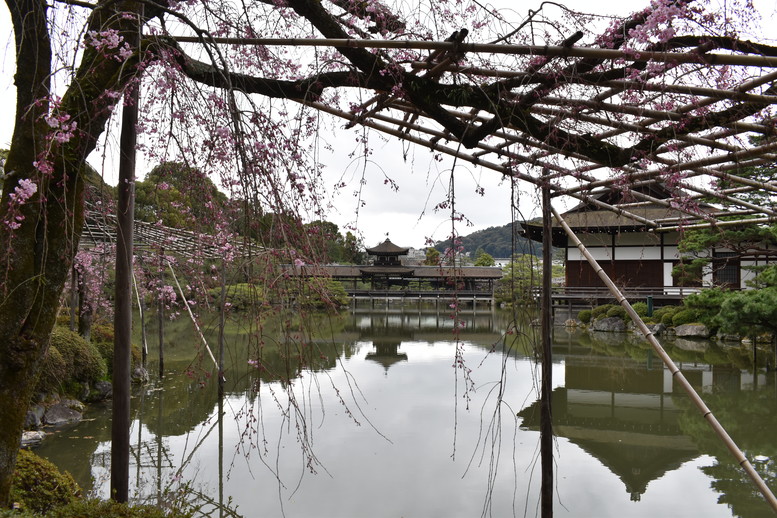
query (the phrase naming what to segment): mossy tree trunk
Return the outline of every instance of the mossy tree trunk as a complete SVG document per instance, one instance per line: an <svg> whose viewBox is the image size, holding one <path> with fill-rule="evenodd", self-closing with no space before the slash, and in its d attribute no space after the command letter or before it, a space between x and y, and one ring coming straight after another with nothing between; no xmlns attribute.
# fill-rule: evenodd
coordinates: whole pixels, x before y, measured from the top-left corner
<svg viewBox="0 0 777 518"><path fill-rule="evenodd" d="M15 83L17 94L14 131L5 168L7 174L0 202L0 267L2 274L0 311L0 408L0 506L8 507L10 486L24 420L57 315L59 299L67 281L83 223L83 169L86 157L94 148L98 137L103 132L115 100L105 92L122 92L132 76L133 60L119 61L107 53L87 47L74 79L57 107L50 104L52 51L47 22L47 3L43 0L5 0L12 17L16 49ZM91 12L87 29L99 31L108 28L126 31L137 27L137 21L115 15L122 10L122 1ZM69 139L62 141L53 138L55 129L44 118L66 114L77 124ZM38 190L23 203L15 202L14 195L33 181Z"/></svg>

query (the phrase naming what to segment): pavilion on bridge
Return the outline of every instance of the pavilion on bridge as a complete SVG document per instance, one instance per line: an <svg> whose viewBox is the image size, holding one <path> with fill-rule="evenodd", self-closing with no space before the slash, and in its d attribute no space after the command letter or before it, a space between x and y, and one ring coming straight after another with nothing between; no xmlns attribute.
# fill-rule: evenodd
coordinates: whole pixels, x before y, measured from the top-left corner
<svg viewBox="0 0 777 518"><path fill-rule="evenodd" d="M503 275L501 267L451 266L442 264L434 266L404 264L401 256L406 256L410 249L397 246L387 238L384 242L375 247L366 250L369 255L374 257L372 264L362 265L310 265L292 266L298 275L313 277L329 277L342 283L347 293L354 299L410 299L439 301L452 299L493 304L496 283Z"/></svg>

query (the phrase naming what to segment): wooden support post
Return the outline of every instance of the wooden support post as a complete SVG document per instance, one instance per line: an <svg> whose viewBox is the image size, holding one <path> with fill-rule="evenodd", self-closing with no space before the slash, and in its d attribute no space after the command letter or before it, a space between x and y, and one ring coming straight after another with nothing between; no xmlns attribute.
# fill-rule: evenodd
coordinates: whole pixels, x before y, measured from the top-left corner
<svg viewBox="0 0 777 518"><path fill-rule="evenodd" d="M135 152L137 136L136 132L138 95L138 87L133 87L123 108L120 141L120 157L118 186L116 268L115 292L113 378L113 394L111 442L111 498L118 502L128 502L130 438L130 375L131 353L132 303L132 272L134 216Z"/></svg>
<svg viewBox="0 0 777 518"><path fill-rule="evenodd" d="M541 299L541 327L542 361L540 433L541 459L541 517L546 518L551 518L553 514L553 436L551 399L552 393L552 302L551 295L552 275L551 252L552 245L551 238L552 227L551 222L550 191L549 185L546 178L542 184L543 244L543 272L542 279L543 289ZM548 176L548 169L544 169L543 176Z"/></svg>

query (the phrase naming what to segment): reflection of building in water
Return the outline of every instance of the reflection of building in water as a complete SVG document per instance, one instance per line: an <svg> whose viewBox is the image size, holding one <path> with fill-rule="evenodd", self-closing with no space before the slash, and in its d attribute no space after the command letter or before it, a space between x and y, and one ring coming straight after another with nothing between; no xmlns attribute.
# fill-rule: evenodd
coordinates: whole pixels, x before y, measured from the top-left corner
<svg viewBox="0 0 777 518"><path fill-rule="evenodd" d="M407 354L397 351L402 341L398 339L394 340L388 338L386 339L374 339L373 344L375 348L375 352L371 352L366 355L366 359L377 362L383 366L386 376L390 367L396 363L408 360Z"/></svg>
<svg viewBox="0 0 777 518"><path fill-rule="evenodd" d="M682 434L677 420L683 411L673 403L671 377L667 378L664 368L647 369L645 364L626 358L615 358L599 356L567 356L565 360L565 386L554 390L552 396L554 431L556 435L567 438L598 460L622 481L633 500L639 500L650 482L657 479L699 455L698 449L689 437ZM524 428L539 429L539 403L535 403L520 412Z"/></svg>
<svg viewBox="0 0 777 518"><path fill-rule="evenodd" d="M554 433L577 445L604 465L623 482L632 499L639 500L651 482L702 454L696 442L682 432L680 418L687 411L682 402L687 396L675 382L671 372L649 351L641 351L638 345L627 343L622 336L594 337L598 345L626 355L626 350L647 356L641 361L627 356L613 356L599 355L588 346L579 342L580 335L563 335L557 331L553 348L554 362L564 363L564 386L554 390L552 394ZM766 373L754 373L724 364L716 367L703 361L708 346L697 351L678 341L667 345L673 349L683 349L685 359L676 363L687 379L700 393L732 393L755 390L767 383ZM539 430L540 409L538 401L521 411L522 427Z"/></svg>

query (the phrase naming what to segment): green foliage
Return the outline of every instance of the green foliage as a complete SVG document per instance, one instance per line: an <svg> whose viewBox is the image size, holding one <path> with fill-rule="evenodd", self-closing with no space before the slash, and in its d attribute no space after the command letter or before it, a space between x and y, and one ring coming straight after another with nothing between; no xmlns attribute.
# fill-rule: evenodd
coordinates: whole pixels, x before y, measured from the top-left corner
<svg viewBox="0 0 777 518"><path fill-rule="evenodd" d="M743 335L750 335L765 332L777 333L777 288L770 287L756 290L752 290L730 293L722 303L717 321L724 332Z"/></svg>
<svg viewBox="0 0 777 518"><path fill-rule="evenodd" d="M136 198L135 203L136 217L142 221L153 222L161 221L163 225L178 228L189 228L212 229L214 211L226 206L227 198L202 171L178 162L166 162L157 166L148 173L143 181L137 182L135 188Z"/></svg>
<svg viewBox="0 0 777 518"><path fill-rule="evenodd" d="M97 345L86 341L76 333L62 326L55 326L52 332L49 349L45 358L37 386L36 391L45 393L60 392L74 383L90 383L106 377L107 373L106 360Z"/></svg>
<svg viewBox="0 0 777 518"><path fill-rule="evenodd" d="M761 268L753 282L753 287L762 288L777 287L777 264L772 264L762 268Z"/></svg>
<svg viewBox="0 0 777 518"><path fill-rule="evenodd" d="M47 515L47 518L187 518L192 516L192 514L178 511L171 512L151 506L130 506L126 504L121 504L113 501L89 500L77 500L61 508L56 509Z"/></svg>
<svg viewBox="0 0 777 518"><path fill-rule="evenodd" d="M426 257L422 264L429 266L438 266L440 263L440 251L435 248L429 247L426 251Z"/></svg>
<svg viewBox="0 0 777 518"><path fill-rule="evenodd" d="M587 324L591 321L592 317L592 311L588 309L586 309L579 312L577 317L579 321L585 324Z"/></svg>
<svg viewBox="0 0 777 518"><path fill-rule="evenodd" d="M474 266L490 267L495 265L494 257L489 254L481 249L478 249L480 253L475 255Z"/></svg>
<svg viewBox="0 0 777 518"><path fill-rule="evenodd" d="M91 382L104 378L107 372L105 363L100 353L95 346L67 328L57 326L52 330L50 345L60 352L67 365L70 379L83 382Z"/></svg>
<svg viewBox="0 0 777 518"><path fill-rule="evenodd" d="M618 305L614 305L606 312L606 316L610 318L615 317L625 319L626 315L626 311L622 306Z"/></svg>
<svg viewBox="0 0 777 518"><path fill-rule="evenodd" d="M617 307L613 304L606 304L599 306L595 307L592 311L592 316L593 320L605 317L610 309Z"/></svg>
<svg viewBox="0 0 777 518"><path fill-rule="evenodd" d="M112 373L114 346L114 342L112 338L110 341L100 340L102 341L92 341L92 343L103 359L107 367L107 377L112 379ZM131 360L131 367L133 368L139 364L141 360L141 349L137 344L133 343L130 350Z"/></svg>
<svg viewBox="0 0 777 518"><path fill-rule="evenodd" d="M495 298L498 303L525 303L531 300L530 288L537 285L541 277L541 271L542 267L541 263L535 256L524 254L514 256L512 261L504 268L504 276L497 282L495 292Z"/></svg>
<svg viewBox="0 0 777 518"><path fill-rule="evenodd" d="M682 307L680 306L667 305L655 309L653 313L653 317L656 321L665 323L666 324L663 320L665 316L668 316L670 323L671 321L671 317Z"/></svg>
<svg viewBox="0 0 777 518"><path fill-rule="evenodd" d="M113 343L115 339L113 326L108 324L103 323L93 324L91 331L91 340L94 342L102 342Z"/></svg>
<svg viewBox="0 0 777 518"><path fill-rule="evenodd" d="M306 305L321 309L333 309L348 306L349 302L349 298L341 282L331 280L327 280L322 290L320 287L310 291L310 295L305 302Z"/></svg>
<svg viewBox="0 0 777 518"><path fill-rule="evenodd" d="M326 263L349 264L363 264L365 257L365 253L361 251L363 247L356 237L349 231L343 236L340 232L339 228L335 223L319 220L305 225L304 227L311 243L312 249L324 250L324 256L320 262Z"/></svg>
<svg viewBox="0 0 777 518"><path fill-rule="evenodd" d="M677 326L691 323L698 322L697 312L692 309L682 309L673 315L671 322L673 326Z"/></svg>
<svg viewBox="0 0 777 518"><path fill-rule="evenodd" d="M697 286L701 283L704 269L710 262L709 258L704 257L694 258L685 258L673 268L672 275L677 286Z"/></svg>
<svg viewBox="0 0 777 518"><path fill-rule="evenodd" d="M252 307L256 307L263 299L263 290L257 284L239 283L226 286L226 300L232 310L242 311L247 310ZM208 296L214 303L219 304L221 299L221 288L218 287L208 290Z"/></svg>
<svg viewBox="0 0 777 518"><path fill-rule="evenodd" d="M519 234L519 227L515 224L509 223L500 227L491 227L459 238L465 251L474 256L477 250L481 249L493 257L503 258L526 254L538 256L542 256L542 247L541 243L534 242ZM435 244L436 250L443 252L452 246L450 239Z"/></svg>
<svg viewBox="0 0 777 518"><path fill-rule="evenodd" d="M39 379L36 388L36 393L54 393L59 392L68 378L68 366L62 355L56 347L51 346L48 350L43 362Z"/></svg>
<svg viewBox="0 0 777 518"><path fill-rule="evenodd" d="M636 302L630 305L632 306L632 307L637 314L644 319L644 317L647 317L648 311L648 306L646 302Z"/></svg>
<svg viewBox="0 0 777 518"><path fill-rule="evenodd" d="M66 472L62 473L50 462L27 450L19 450L16 467L12 478L11 501L18 503L21 508L28 511L49 516L55 508L69 503L81 496L81 490L70 474Z"/></svg>
<svg viewBox="0 0 777 518"><path fill-rule="evenodd" d="M716 329L719 325L717 317L721 309L722 304L733 292L716 287L702 290L698 293L691 294L683 300L683 306L687 309L692 309L695 313L695 321L703 323L712 330Z"/></svg>

